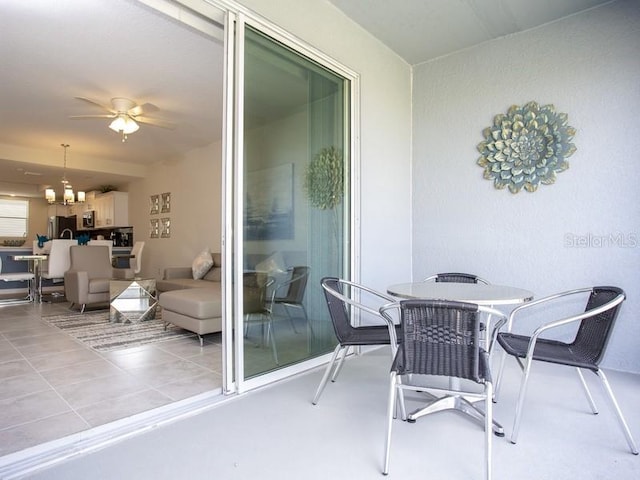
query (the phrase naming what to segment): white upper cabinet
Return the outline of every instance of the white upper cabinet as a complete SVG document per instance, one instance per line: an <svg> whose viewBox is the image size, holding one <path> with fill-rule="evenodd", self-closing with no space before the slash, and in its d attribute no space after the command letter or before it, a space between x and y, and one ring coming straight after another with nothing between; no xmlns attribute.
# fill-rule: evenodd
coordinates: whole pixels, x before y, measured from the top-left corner
<svg viewBox="0 0 640 480"><path fill-rule="evenodd" d="M122 227L129 226L128 211L128 192L123 192L113 191L96 195L93 204L93 210L95 210L95 227L99 228Z"/></svg>

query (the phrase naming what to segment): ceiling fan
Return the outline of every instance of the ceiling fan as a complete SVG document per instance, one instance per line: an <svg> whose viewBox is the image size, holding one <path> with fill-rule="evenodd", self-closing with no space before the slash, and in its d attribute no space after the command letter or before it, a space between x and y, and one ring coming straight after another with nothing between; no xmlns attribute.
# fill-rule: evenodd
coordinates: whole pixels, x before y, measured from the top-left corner
<svg viewBox="0 0 640 480"><path fill-rule="evenodd" d="M109 128L122 135L122 141L125 142L128 134L136 132L139 128L138 123L146 124L163 128L173 129L174 125L168 122L148 117L146 115L152 112L159 111L158 107L150 103L139 105L135 102L129 99L121 97L111 98L111 108L98 101L84 97L75 97L75 98L99 107L110 113L108 114L75 115L68 117L74 119L101 118L109 118L114 120L109 124Z"/></svg>

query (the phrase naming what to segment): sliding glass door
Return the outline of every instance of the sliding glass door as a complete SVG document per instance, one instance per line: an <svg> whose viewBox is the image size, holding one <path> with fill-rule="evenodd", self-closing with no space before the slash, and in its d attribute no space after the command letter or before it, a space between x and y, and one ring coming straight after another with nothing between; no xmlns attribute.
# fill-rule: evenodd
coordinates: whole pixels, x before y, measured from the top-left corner
<svg viewBox="0 0 640 480"><path fill-rule="evenodd" d="M351 233L351 149L350 128L351 80L324 65L319 59L301 53L288 42L253 26L241 24L244 35L236 57L243 65L236 86L243 99L238 104L240 121L236 139L236 209L235 276L237 321L235 325L236 370L241 390L258 378L301 363L331 351L336 343L320 284L324 276L348 277L351 263L350 241Z"/></svg>

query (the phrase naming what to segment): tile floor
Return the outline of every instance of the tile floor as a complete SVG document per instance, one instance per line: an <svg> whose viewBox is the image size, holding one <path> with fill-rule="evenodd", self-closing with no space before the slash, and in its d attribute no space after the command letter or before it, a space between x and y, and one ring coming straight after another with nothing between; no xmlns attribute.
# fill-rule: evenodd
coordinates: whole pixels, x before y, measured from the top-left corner
<svg viewBox="0 0 640 480"><path fill-rule="evenodd" d="M31 304L0 307L0 456L97 426L201 393L222 388L222 352L220 334L208 335L202 350L196 338L185 338L117 351L98 353L43 321L42 316L65 312L68 308L68 302Z"/></svg>

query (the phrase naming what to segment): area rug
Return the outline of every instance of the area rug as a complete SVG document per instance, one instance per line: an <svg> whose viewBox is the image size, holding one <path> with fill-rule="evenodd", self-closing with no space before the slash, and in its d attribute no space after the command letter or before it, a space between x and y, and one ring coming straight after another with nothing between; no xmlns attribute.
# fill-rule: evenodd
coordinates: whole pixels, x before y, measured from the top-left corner
<svg viewBox="0 0 640 480"><path fill-rule="evenodd" d="M42 319L51 325L56 327L95 350L100 352L104 352L150 344L185 337L194 336L194 334L170 324L165 331L163 321L157 315L155 319L135 324L109 323L109 311L84 312L83 314L75 312L42 317Z"/></svg>

